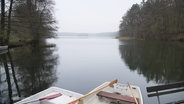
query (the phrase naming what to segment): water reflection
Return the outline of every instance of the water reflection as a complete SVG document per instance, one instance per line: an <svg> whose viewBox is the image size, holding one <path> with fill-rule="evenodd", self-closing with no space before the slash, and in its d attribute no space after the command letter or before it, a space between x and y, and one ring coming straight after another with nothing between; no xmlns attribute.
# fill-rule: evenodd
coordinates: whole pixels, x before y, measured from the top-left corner
<svg viewBox="0 0 184 104"><path fill-rule="evenodd" d="M0 55L0 103L8 103L6 104L12 103L18 100L20 100L20 98L26 97L36 93L49 87L57 80L56 73L56 68L58 56L57 55L53 53L55 49L55 45L47 45L44 43L40 44L42 45L37 45L33 44L28 46L14 49L12 49Z"/></svg>
<svg viewBox="0 0 184 104"><path fill-rule="evenodd" d="M179 81L184 80L184 63L183 65L184 59L184 45L183 43L171 42L150 41L149 41L121 41L122 44L124 44L124 45L120 45L119 48L121 55L121 57L125 62L131 71L137 70L138 73L145 76L147 80L147 82L151 81L155 81L157 83L166 83Z"/></svg>
<svg viewBox="0 0 184 104"><path fill-rule="evenodd" d="M14 102L12 100L12 93L11 84L10 75L8 67L7 59L6 54L8 51L6 50L2 50L0 56L1 56L0 59L1 70L0 68L1 74L0 72L1 76L0 74L1 78L1 81L0 79L1 85L0 83L1 87L0 85L1 88L1 91L0 96L3 96L1 95L5 94L8 96L6 98L2 97L0 97L3 102L5 101L3 100L6 100L10 103ZM5 85L7 88L8 89L4 89ZM6 84L6 86L4 82L8 83ZM4 67L4 70L1 69ZM3 87L3 91L2 89Z"/></svg>

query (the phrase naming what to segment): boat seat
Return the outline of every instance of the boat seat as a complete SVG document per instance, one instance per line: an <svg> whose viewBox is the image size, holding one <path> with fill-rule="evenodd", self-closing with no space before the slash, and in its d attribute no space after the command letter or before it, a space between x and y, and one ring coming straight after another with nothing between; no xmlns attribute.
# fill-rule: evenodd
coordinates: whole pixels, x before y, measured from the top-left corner
<svg viewBox="0 0 184 104"><path fill-rule="evenodd" d="M110 99L122 101L135 104L136 103L133 97L127 96L128 95L123 95L115 93L111 93L103 91L101 91L97 93L97 96L102 97L109 98Z"/></svg>

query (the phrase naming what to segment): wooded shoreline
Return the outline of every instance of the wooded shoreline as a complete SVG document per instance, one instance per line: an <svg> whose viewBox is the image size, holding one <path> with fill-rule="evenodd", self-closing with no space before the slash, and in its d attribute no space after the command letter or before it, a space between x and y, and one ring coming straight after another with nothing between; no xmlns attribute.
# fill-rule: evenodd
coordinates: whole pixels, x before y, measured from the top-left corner
<svg viewBox="0 0 184 104"><path fill-rule="evenodd" d="M184 8L183 10L184 4L184 0L148 0L145 2L143 1L142 3L138 4L133 4L132 6L122 18L122 20L119 26L120 37L132 37L137 39L152 40L163 40L180 41L184 41Z"/></svg>
<svg viewBox="0 0 184 104"><path fill-rule="evenodd" d="M40 41L43 39L54 37L55 37L55 31L57 31L57 28L55 24L56 23L55 19L53 15L53 9L54 1L52 0L15 0L17 1L11 0L8 1L4 0L0 0L0 6L1 4L0 13L0 17L1 15L0 22L0 44L3 45L8 45L12 44L14 45L22 43L23 44L24 42L37 40Z"/></svg>

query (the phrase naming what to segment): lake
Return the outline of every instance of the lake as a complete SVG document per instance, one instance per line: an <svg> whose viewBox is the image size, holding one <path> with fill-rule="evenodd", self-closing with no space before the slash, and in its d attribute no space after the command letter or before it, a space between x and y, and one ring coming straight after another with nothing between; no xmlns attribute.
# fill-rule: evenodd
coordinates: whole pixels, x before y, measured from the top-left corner
<svg viewBox="0 0 184 104"><path fill-rule="evenodd" d="M85 94L106 81L111 81L117 78L119 82L127 84L127 82L134 85L138 85L141 89L143 98L145 104L159 104L157 97L147 97L146 87L156 85L163 84L180 81L184 80L184 43L180 42L156 41L137 41L133 40L125 41L121 41L117 39L110 38L90 37L59 37L56 39L50 39L43 43L48 45L37 46L33 45L19 48L11 49L7 52L2 53L0 56L0 75L1 73L0 80L1 83L0 88L0 103L4 103L6 102L11 103L16 101L20 99L31 95L52 86L55 86L80 93ZM160 104L166 103L179 100L184 100L184 92L175 93L166 95L159 96Z"/></svg>

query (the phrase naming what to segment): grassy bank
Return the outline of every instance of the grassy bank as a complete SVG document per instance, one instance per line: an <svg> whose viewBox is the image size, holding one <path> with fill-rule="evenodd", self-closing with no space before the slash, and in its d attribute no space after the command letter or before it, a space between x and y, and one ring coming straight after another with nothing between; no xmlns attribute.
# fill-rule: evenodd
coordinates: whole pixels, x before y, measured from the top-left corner
<svg viewBox="0 0 184 104"><path fill-rule="evenodd" d="M154 40L169 41L179 41L184 42L184 34L183 33L181 34L173 35L169 35L165 34L167 35L162 35L155 37L142 37L144 38L137 37L131 36L133 37L129 36L117 36L116 38L120 40Z"/></svg>
<svg viewBox="0 0 184 104"><path fill-rule="evenodd" d="M116 39L123 40L144 40L139 38L134 37L122 36L117 36Z"/></svg>

